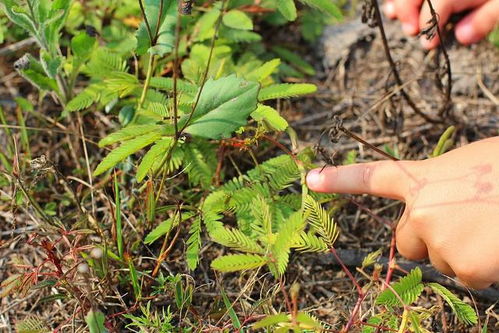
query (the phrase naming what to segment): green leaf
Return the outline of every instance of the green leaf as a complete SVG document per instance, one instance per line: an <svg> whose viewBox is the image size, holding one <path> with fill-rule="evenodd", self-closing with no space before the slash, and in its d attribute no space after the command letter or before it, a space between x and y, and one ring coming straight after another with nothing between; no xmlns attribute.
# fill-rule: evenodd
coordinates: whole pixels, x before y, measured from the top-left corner
<svg viewBox="0 0 499 333"><path fill-rule="evenodd" d="M150 83L150 87L157 88L161 90L169 91L169 92L173 91L173 79L164 77L152 77ZM177 79L177 91L182 92L193 94L197 93L198 87L190 83L180 79Z"/></svg>
<svg viewBox="0 0 499 333"><path fill-rule="evenodd" d="M218 243L242 252L257 253L263 254L265 249L255 241L246 235L238 229L230 228L222 227L224 228L218 228L210 232L210 236Z"/></svg>
<svg viewBox="0 0 499 333"><path fill-rule="evenodd" d="M115 149L105 157L97 167L93 174L96 176L101 174L109 169L113 167L120 162L130 155L151 144L161 138L161 134L157 132L153 132L136 137L131 140L125 142L119 147Z"/></svg>
<svg viewBox="0 0 499 333"><path fill-rule="evenodd" d="M185 131L193 135L213 139L217 139L229 137L233 131L246 124L249 114L256 109L259 84L255 82L251 82L240 79L233 75L216 80L211 79L206 82L190 124ZM188 118L187 114L179 122L180 126L186 122Z"/></svg>
<svg viewBox="0 0 499 333"><path fill-rule="evenodd" d="M159 0L145 0L144 4L147 20L150 26L150 29L153 36L149 36L145 21L141 23L137 31L137 47L136 51L138 55L142 55L148 52L154 55L162 56L173 50L175 37L175 28L178 14L177 7L177 1ZM151 43L151 37L155 42L154 46ZM158 32L156 36L156 31Z"/></svg>
<svg viewBox="0 0 499 333"><path fill-rule="evenodd" d="M251 117L257 121L263 121L272 129L278 131L284 131L288 126L288 122L284 118L280 116L279 112L273 108L269 106L258 104L257 109L251 113Z"/></svg>
<svg viewBox="0 0 499 333"><path fill-rule="evenodd" d="M273 52L274 52L290 64L295 68L301 72L308 75L315 75L315 69L307 62L302 57L287 49L279 46L275 46L271 48Z"/></svg>
<svg viewBox="0 0 499 333"><path fill-rule="evenodd" d="M192 270L196 269L199 262L199 251L201 244L201 223L202 221L200 217L197 217L193 222L189 230L189 237L187 241L186 259L189 269Z"/></svg>
<svg viewBox="0 0 499 333"><path fill-rule="evenodd" d="M235 29L248 30L252 30L253 28L253 23L250 17L245 13L239 10L234 9L227 12L223 17L223 23L227 26Z"/></svg>
<svg viewBox="0 0 499 333"><path fill-rule="evenodd" d="M294 97L307 94L314 93L318 88L313 84L291 84L285 83L283 84L277 84L262 88L258 95L258 100L261 101L270 100L268 99L285 98Z"/></svg>
<svg viewBox="0 0 499 333"><path fill-rule="evenodd" d="M445 287L437 283L431 283L427 284L432 288L433 291L441 296L451 308L452 310L460 321L469 325L477 323L478 319L477 315L474 309L469 305L465 303Z"/></svg>
<svg viewBox="0 0 499 333"><path fill-rule="evenodd" d="M272 255L275 262L271 267L271 270L274 276L282 276L285 272L288 264L290 251L291 247L296 243L305 227L305 223L302 219L300 212L296 212L290 216L281 227L276 237L275 243L272 247Z"/></svg>
<svg viewBox="0 0 499 333"><path fill-rule="evenodd" d="M265 79L269 77L273 72L277 70L277 69L281 63L280 59L276 58L269 61L265 63L251 72L244 76L248 80L261 82Z"/></svg>
<svg viewBox="0 0 499 333"><path fill-rule="evenodd" d="M45 323L44 319L41 318L37 316L29 315L28 317L22 320L18 320L15 325L16 332L19 333L45 333L50 331Z"/></svg>
<svg viewBox="0 0 499 333"><path fill-rule="evenodd" d="M284 313L277 313L279 314L271 315L267 316L261 320L255 323L252 327L254 329L264 328L282 323L287 323L290 321L288 315Z"/></svg>
<svg viewBox="0 0 499 333"><path fill-rule="evenodd" d="M251 254L236 254L234 255L226 255L218 258L212 261L211 266L213 269L224 272L232 272L252 269L260 267L264 265L268 262L268 258L262 256Z"/></svg>
<svg viewBox="0 0 499 333"><path fill-rule="evenodd" d="M416 301L419 296L423 290L425 286L421 283L422 277L422 273L420 268L416 267L404 277L403 277L396 283L392 284L392 288L402 300L406 306ZM397 298L391 289L386 289L378 295L375 302L376 304L392 306L397 305L401 305L398 296Z"/></svg>
<svg viewBox="0 0 499 333"><path fill-rule="evenodd" d="M103 313L99 311L96 311L90 310L85 317L85 322L87 323L88 327L90 333L107 333L108 331L105 327L104 325L105 317Z"/></svg>
<svg viewBox="0 0 499 333"><path fill-rule="evenodd" d="M231 319L233 326L237 329L241 328L241 323L233 307L224 290L221 290L221 292L224 304Z"/></svg>
<svg viewBox="0 0 499 333"><path fill-rule="evenodd" d="M171 229L175 227L184 221L192 217L194 215L189 212L181 214L177 212L174 216L162 222L148 234L144 240L144 244L150 244L152 243L164 235L171 231Z"/></svg>
<svg viewBox="0 0 499 333"><path fill-rule="evenodd" d="M88 60L93 51L94 47L96 43L96 38L89 36L86 32L82 32L71 39L71 49L78 65Z"/></svg>
<svg viewBox="0 0 499 333"><path fill-rule="evenodd" d="M116 143L132 139L132 138L146 134L152 132L159 133L161 126L159 125L136 125L134 126L129 126L122 129L107 136L99 141L99 147L102 147Z"/></svg>
<svg viewBox="0 0 499 333"><path fill-rule="evenodd" d="M145 154L142 160L137 169L136 177L137 181L141 182L145 177L150 170L154 168L155 164L159 163L162 157L165 156L172 145L174 139L170 137L165 137L160 140L156 142L154 146L152 146L150 150Z"/></svg>
<svg viewBox="0 0 499 333"><path fill-rule="evenodd" d="M318 9L324 12L325 12L339 20L343 18L342 12L341 11L339 7L331 0L299 0L302 2L310 6Z"/></svg>
<svg viewBox="0 0 499 333"><path fill-rule="evenodd" d="M277 7L280 13L289 21L293 21L296 19L297 15L296 6L295 8L294 0L277 0Z"/></svg>
<svg viewBox="0 0 499 333"><path fill-rule="evenodd" d="M5 14L12 22L21 27L27 31L33 36L37 35L35 25L25 9L18 6L19 1L15 0L0 0L0 7Z"/></svg>

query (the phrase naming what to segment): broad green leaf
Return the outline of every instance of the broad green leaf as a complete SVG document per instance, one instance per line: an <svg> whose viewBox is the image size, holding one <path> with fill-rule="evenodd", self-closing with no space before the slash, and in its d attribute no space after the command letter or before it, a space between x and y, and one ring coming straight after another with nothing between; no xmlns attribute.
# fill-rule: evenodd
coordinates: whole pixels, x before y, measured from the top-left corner
<svg viewBox="0 0 499 333"><path fill-rule="evenodd" d="M162 236L168 233L172 228L176 226L180 223L192 217L194 214L190 212L185 212L181 214L176 214L172 217L162 222L148 234L144 240L144 244L151 244Z"/></svg>
<svg viewBox="0 0 499 333"><path fill-rule="evenodd" d="M273 129L279 131L284 131L288 126L288 122L282 117L280 115L278 111L271 107L266 105L258 104L257 109L251 113L251 117L258 121L263 121Z"/></svg>
<svg viewBox="0 0 499 333"><path fill-rule="evenodd" d="M173 50L175 37L174 33L177 20L178 11L177 10L177 1L159 0L144 0L144 4L147 20L149 24L154 44L151 44L151 38L148 32L145 21L141 23L137 31L137 48L136 50L137 54L142 55L148 52L151 54L162 56Z"/></svg>
<svg viewBox="0 0 499 333"><path fill-rule="evenodd" d="M223 17L223 23L227 26L235 29L248 30L252 30L253 28L253 23L250 17L245 13L239 10L234 9L227 12Z"/></svg>
<svg viewBox="0 0 499 333"><path fill-rule="evenodd" d="M297 15L296 6L295 8L294 0L277 0L277 7L280 13L289 21L293 21L296 19Z"/></svg>
<svg viewBox="0 0 499 333"><path fill-rule="evenodd" d="M45 39L48 45L47 46L51 54L55 54L58 52L59 44L59 39L60 31L63 27L69 13L70 8L73 0L54 0L51 4L50 10L45 14L47 15L46 19L42 20L44 28Z"/></svg>
<svg viewBox="0 0 499 333"><path fill-rule="evenodd" d="M262 256L250 254L236 254L232 255L227 255L219 257L212 261L211 266L213 269L224 272L232 272L257 268L263 266L268 262L268 258Z"/></svg>
<svg viewBox="0 0 499 333"><path fill-rule="evenodd" d="M320 10L329 14L337 19L341 19L344 17L343 16L339 7L331 0L299 0L302 2L312 7L314 7Z"/></svg>
<svg viewBox="0 0 499 333"><path fill-rule="evenodd" d="M115 149L105 157L97 167L93 174L96 176L101 174L109 169L113 167L120 162L130 155L151 144L161 138L161 133L156 132L152 132L137 137L131 140L125 142L119 147Z"/></svg>
<svg viewBox="0 0 499 333"><path fill-rule="evenodd" d="M105 317L103 313L99 311L96 311L90 310L85 317L85 321L87 324L90 333L107 333L108 331L105 327L104 325Z"/></svg>
<svg viewBox="0 0 499 333"><path fill-rule="evenodd" d="M27 31L33 36L37 36L35 25L25 9L18 6L19 1L15 0L0 0L0 7L5 14L12 22L21 27ZM37 39L39 40L39 36Z"/></svg>
<svg viewBox="0 0 499 333"><path fill-rule="evenodd" d="M196 109L193 115L192 120L186 129L186 132L196 136L214 139L229 137L233 131L246 124L248 116L256 109L259 84L255 82L251 82L238 78L234 74L217 80L208 80L205 85L201 95ZM188 118L187 114L180 120L179 124L185 124Z"/></svg>

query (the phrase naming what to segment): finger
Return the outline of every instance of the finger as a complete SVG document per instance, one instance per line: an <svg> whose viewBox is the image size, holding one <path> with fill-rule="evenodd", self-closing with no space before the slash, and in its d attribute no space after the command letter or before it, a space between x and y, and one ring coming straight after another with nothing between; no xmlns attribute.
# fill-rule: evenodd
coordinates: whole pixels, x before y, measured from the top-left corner
<svg viewBox="0 0 499 333"><path fill-rule="evenodd" d="M381 161L375 162L325 168L321 173L321 169L311 170L307 176L307 183L310 189L319 192L350 193L353 194L368 194L400 200L404 200L409 190L410 186L416 179L416 172L419 172L420 161Z"/></svg>
<svg viewBox="0 0 499 333"><path fill-rule="evenodd" d="M455 272L453 270L449 264L440 256L438 252L433 250L430 247L428 250L428 256L432 264L437 270L446 275L452 277L456 276Z"/></svg>
<svg viewBox="0 0 499 333"><path fill-rule="evenodd" d="M419 31L419 16L422 3L423 0L394 0L394 9L398 18L401 22L404 33L411 36L416 35Z"/></svg>
<svg viewBox="0 0 499 333"><path fill-rule="evenodd" d="M499 0L489 1L469 14L456 25L455 34L458 41L463 44L469 44L477 42L487 36L499 22Z"/></svg>
<svg viewBox="0 0 499 333"><path fill-rule="evenodd" d="M428 255L428 251L426 245L420 237L417 230L415 230L414 226L410 219L410 209L406 208L397 226L396 235L396 244L398 252L403 256L408 259L413 260L420 260L426 258Z"/></svg>
<svg viewBox="0 0 499 333"><path fill-rule="evenodd" d="M444 27L452 13L460 13L465 10L478 7L488 1L486 0L463 0L459 1L451 0L441 0L437 1L432 1L433 8L438 15L440 30ZM421 9L419 20L419 29L422 30L427 27L432 17L428 2L425 0ZM438 36L435 35L434 39L428 40L423 36L421 40L422 46L427 49L435 48L440 43Z"/></svg>
<svg viewBox="0 0 499 333"><path fill-rule="evenodd" d="M395 6L394 4L394 0L386 0L383 6L384 15L391 19L395 19L397 15L396 14Z"/></svg>

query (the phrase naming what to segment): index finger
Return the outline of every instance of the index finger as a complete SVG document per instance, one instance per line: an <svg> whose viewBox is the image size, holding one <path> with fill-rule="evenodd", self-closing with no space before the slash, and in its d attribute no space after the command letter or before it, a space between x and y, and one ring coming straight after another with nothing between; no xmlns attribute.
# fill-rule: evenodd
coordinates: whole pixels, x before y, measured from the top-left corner
<svg viewBox="0 0 499 333"><path fill-rule="evenodd" d="M321 171L321 169L315 169L309 172L307 176L307 184L311 190L319 192L362 194L369 194L377 196L400 200L404 200L407 196L411 185L415 180L415 170L417 161L381 161L374 162L334 167L328 167Z"/></svg>

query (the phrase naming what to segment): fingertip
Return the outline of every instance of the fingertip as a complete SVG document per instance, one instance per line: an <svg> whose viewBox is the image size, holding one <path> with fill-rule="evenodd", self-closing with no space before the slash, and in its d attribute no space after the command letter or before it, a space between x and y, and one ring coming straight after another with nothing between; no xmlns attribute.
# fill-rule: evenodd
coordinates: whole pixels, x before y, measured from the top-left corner
<svg viewBox="0 0 499 333"><path fill-rule="evenodd" d="M395 19L396 17L396 12L394 3L391 1L387 1L383 6L384 15L391 19Z"/></svg>
<svg viewBox="0 0 499 333"><path fill-rule="evenodd" d="M316 191L320 191L321 185L322 181L323 182L321 174L321 169L314 169L310 171L309 171L306 177L306 181L307 185L311 190Z"/></svg>

